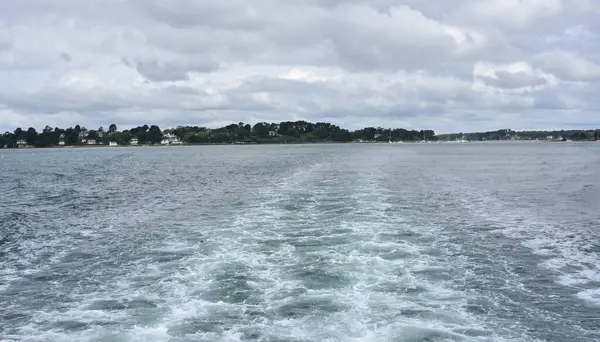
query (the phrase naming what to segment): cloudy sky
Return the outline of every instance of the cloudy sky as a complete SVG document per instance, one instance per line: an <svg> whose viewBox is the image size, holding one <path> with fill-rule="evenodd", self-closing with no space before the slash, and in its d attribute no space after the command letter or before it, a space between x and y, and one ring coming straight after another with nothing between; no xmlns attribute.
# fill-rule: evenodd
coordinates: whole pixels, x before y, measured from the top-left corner
<svg viewBox="0 0 600 342"><path fill-rule="evenodd" d="M0 130L13 130L17 127L71 126L79 123L91 129L115 123L121 128L154 123L163 128L189 124L216 127L235 122L281 121L288 120L328 121L352 129L366 126L432 128L438 133L502 129L600 128L600 0L301 0L293 1L271 0L0 0Z"/></svg>

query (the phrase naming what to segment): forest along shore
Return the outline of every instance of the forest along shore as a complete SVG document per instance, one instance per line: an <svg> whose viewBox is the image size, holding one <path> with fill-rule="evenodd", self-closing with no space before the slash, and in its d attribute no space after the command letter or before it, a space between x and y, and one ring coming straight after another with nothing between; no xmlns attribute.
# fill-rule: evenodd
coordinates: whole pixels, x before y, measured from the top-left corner
<svg viewBox="0 0 600 342"><path fill-rule="evenodd" d="M215 129L196 126L180 126L163 130L155 125L146 125L120 131L115 124L111 124L106 131L102 126L95 130L89 130L79 125L65 129L46 126L40 134L33 126L26 130L18 128L13 132L7 132L0 136L0 146L5 148L26 147L94 146L99 145L115 146L122 145L170 145L193 144L226 144L279 143L349 142L404 141L438 140L433 130L414 130L367 127L362 129L351 131L330 123L314 123L303 121L285 121L278 123L270 123L264 122L258 123L253 126L242 122Z"/></svg>

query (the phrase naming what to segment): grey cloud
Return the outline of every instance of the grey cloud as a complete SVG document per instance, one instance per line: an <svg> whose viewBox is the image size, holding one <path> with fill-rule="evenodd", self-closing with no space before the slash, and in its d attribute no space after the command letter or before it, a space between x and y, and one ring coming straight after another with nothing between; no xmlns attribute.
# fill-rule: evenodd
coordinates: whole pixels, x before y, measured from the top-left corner
<svg viewBox="0 0 600 342"><path fill-rule="evenodd" d="M178 86L170 85L163 88L148 89L144 90L138 89L126 95L117 89L103 91L99 93L85 92L75 88L54 89L50 88L43 89L37 92L35 98L25 93L10 93L0 90L0 102L20 113L40 113L49 114L65 112L76 112L86 116L104 115L111 112L145 112L162 111L195 112L217 111L221 112L234 111L270 110L273 108L257 102L247 94L233 91L220 93L220 100L215 100L213 96L202 90L198 90L187 86Z"/></svg>
<svg viewBox="0 0 600 342"><path fill-rule="evenodd" d="M149 0L135 0L136 4L143 10L156 20L177 28L194 27L229 28L244 30L255 30L263 27L262 22L267 18L253 15L253 5L247 1L237 0L222 2L176 0L167 2L163 1Z"/></svg>
<svg viewBox="0 0 600 342"><path fill-rule="evenodd" d="M13 45L12 41L11 40L10 32L7 30L3 30L0 26L0 52L5 51L12 49Z"/></svg>
<svg viewBox="0 0 600 342"><path fill-rule="evenodd" d="M63 52L63 53L60 54L60 59L61 59L66 62L71 62L72 58L68 53Z"/></svg>
<svg viewBox="0 0 600 342"><path fill-rule="evenodd" d="M350 70L391 70L429 67L456 58L463 59L457 51L467 48L473 50L465 56L475 54L481 57L483 45L488 44L496 50L503 49L502 43L493 43L498 37L490 33L486 43L478 43L471 32L455 33L464 35L464 41L458 44L441 22L428 18L412 8L388 2L385 11L379 11L362 3L354 2L340 2L328 9L284 4L267 1L260 1L251 5L234 2L224 2L216 5L200 2L181 1L169 3L168 8L179 8L176 13L168 11L155 11L155 19L171 25L146 31L148 41L164 48L184 53L212 51L218 52L223 58L239 60L242 55L245 62L288 64L307 64L329 66L342 66ZM139 2L140 7L152 10L159 6L156 2ZM357 21L362 19L365 24L357 26Z"/></svg>
<svg viewBox="0 0 600 342"><path fill-rule="evenodd" d="M563 10L563 0L525 1L487 0L489 1L473 1L466 3L461 9L451 13L451 19L464 23L483 25L492 25L500 29L506 30L510 32L516 32L528 29L535 28L535 25L548 23L550 19L561 14Z"/></svg>
<svg viewBox="0 0 600 342"><path fill-rule="evenodd" d="M164 90L166 92L175 94L192 95L204 94L206 93L202 91L188 86L186 86L168 85L170 86L165 87Z"/></svg>
<svg viewBox="0 0 600 342"><path fill-rule="evenodd" d="M181 68L181 66L173 65L159 65L157 61L149 61L145 62L137 62L136 66L136 70L142 75L153 81L162 81L185 80L189 79L188 72L187 68Z"/></svg>
<svg viewBox="0 0 600 342"><path fill-rule="evenodd" d="M412 69L425 67L440 61L444 52L452 49L451 37L429 37L430 41L417 48L411 47L412 43L405 44L394 42L393 38L383 36L374 32L370 32L342 23L338 23L335 30L329 32L330 41L333 48L335 58L334 62L339 63L349 69L357 71L366 71L376 69Z"/></svg>
<svg viewBox="0 0 600 342"><path fill-rule="evenodd" d="M591 60L575 53L555 50L555 51L546 52L534 57L534 60L538 63L545 69L561 78L561 79L575 81L589 81L600 80L600 53L595 59L597 60Z"/></svg>
<svg viewBox="0 0 600 342"><path fill-rule="evenodd" d="M568 107L560 97L545 96L543 97L537 98L535 102L535 107L536 109L547 110L564 110L568 109Z"/></svg>
<svg viewBox="0 0 600 342"><path fill-rule="evenodd" d="M548 80L546 78L529 74L523 72L513 73L505 71L495 71L495 78L487 77L485 79L487 84L495 87L507 89L513 89L529 87L534 87L548 84Z"/></svg>
<svg viewBox="0 0 600 342"><path fill-rule="evenodd" d="M189 72L195 72L204 73L218 70L219 64L211 60L201 58L196 60L192 60L185 62L160 62L155 59L154 60L140 61L136 62L136 70L142 75L152 81L158 81L156 82L166 81L189 80Z"/></svg>
<svg viewBox="0 0 600 342"><path fill-rule="evenodd" d="M333 118L372 116L383 118L429 116L435 113L442 113L448 109L447 104L450 99L455 105L466 107L476 102L477 93L469 95L468 89L470 83L464 80L427 78L410 81L395 82L390 80L391 84L384 90L376 91L369 85L355 84L356 80L346 80L346 82L309 82L293 80L258 77L247 78L239 87L231 91L248 98L255 92L268 92L272 108L290 111L296 110L308 118L328 117ZM449 83L449 87L434 82Z"/></svg>
<svg viewBox="0 0 600 342"><path fill-rule="evenodd" d="M273 77L256 76L254 77L250 77L244 80L236 89L237 91L245 93L263 92L280 93L305 94L320 94L323 96L327 96L331 89L328 84L320 83L311 83L290 79L285 79Z"/></svg>
<svg viewBox="0 0 600 342"><path fill-rule="evenodd" d="M0 93L0 102L16 111L23 113L48 113L46 114L65 112L74 112L83 113L112 111L127 108L129 107L126 100L117 96L81 96L81 94L70 92L50 90L38 92L34 98L23 93L13 94Z"/></svg>
<svg viewBox="0 0 600 342"><path fill-rule="evenodd" d="M12 43L7 41L0 41L0 52L3 51L7 51L11 49L12 47Z"/></svg>

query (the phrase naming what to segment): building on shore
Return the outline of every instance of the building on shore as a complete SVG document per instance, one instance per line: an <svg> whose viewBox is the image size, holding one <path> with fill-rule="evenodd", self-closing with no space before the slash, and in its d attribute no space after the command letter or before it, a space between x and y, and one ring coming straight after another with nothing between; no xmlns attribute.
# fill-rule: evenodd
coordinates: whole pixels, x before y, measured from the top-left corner
<svg viewBox="0 0 600 342"><path fill-rule="evenodd" d="M176 135L169 133L167 133L163 135L163 138L161 142L161 145L181 145L182 143Z"/></svg>

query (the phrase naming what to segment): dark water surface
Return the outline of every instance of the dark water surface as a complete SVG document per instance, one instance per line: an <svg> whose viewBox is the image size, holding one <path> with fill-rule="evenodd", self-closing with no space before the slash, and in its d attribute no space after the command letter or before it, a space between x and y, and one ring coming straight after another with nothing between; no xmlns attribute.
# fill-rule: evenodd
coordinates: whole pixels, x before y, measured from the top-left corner
<svg viewBox="0 0 600 342"><path fill-rule="evenodd" d="M170 148L110 148L0 151L0 285L0 341L506 341L600 341L600 144L509 143L452 145L420 144L176 147Z"/></svg>

